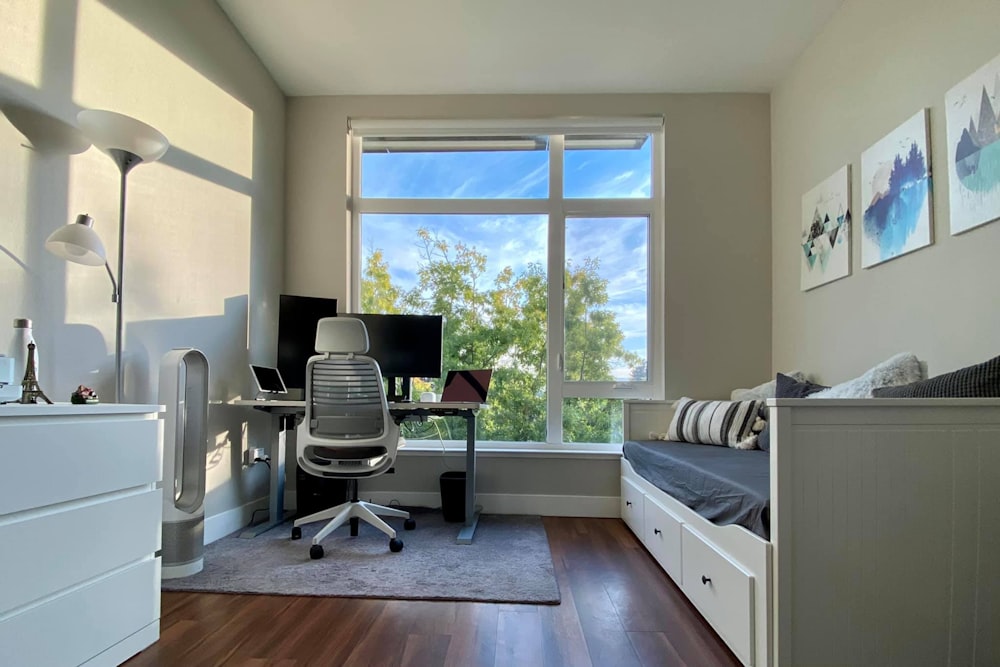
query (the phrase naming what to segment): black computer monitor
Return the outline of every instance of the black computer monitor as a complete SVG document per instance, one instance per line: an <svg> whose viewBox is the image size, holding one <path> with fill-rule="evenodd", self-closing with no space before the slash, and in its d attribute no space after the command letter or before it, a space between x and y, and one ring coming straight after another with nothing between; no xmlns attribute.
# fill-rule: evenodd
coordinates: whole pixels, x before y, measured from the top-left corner
<svg viewBox="0 0 1000 667"><path fill-rule="evenodd" d="M410 400L410 379L414 377L440 378L442 373L442 357L443 317L439 315L379 314L355 314L345 313L341 316L360 319L366 324L369 340L369 350L367 354L378 362L383 376L388 380L387 399L396 402Z"/></svg>
<svg viewBox="0 0 1000 667"><path fill-rule="evenodd" d="M277 366L288 388L305 389L305 370L309 358L316 354L315 347L316 328L320 318L337 316L337 299L289 295L280 295L279 302Z"/></svg>

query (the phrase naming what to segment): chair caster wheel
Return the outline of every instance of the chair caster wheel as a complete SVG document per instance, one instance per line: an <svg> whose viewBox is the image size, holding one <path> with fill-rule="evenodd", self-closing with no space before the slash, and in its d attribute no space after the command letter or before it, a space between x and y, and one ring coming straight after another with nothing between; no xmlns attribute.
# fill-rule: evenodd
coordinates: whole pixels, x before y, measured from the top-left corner
<svg viewBox="0 0 1000 667"><path fill-rule="evenodd" d="M311 559L315 559L314 560L322 558L324 553L323 547L317 544L311 546L309 554Z"/></svg>
<svg viewBox="0 0 1000 667"><path fill-rule="evenodd" d="M293 527L291 531L291 539L296 540L301 539L302 535L301 527Z"/></svg>
<svg viewBox="0 0 1000 667"><path fill-rule="evenodd" d="M404 530L414 530L416 525L415 520L411 518L409 518L404 521Z"/></svg>
<svg viewBox="0 0 1000 667"><path fill-rule="evenodd" d="M395 553L396 552L400 552L403 548L404 544L403 541L397 538L392 538L389 543L390 551Z"/></svg>

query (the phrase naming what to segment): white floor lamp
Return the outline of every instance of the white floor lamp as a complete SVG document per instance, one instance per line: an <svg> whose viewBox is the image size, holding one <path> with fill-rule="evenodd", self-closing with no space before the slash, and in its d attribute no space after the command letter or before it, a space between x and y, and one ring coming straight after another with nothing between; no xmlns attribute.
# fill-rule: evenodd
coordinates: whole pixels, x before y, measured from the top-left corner
<svg viewBox="0 0 1000 667"><path fill-rule="evenodd" d="M123 399L122 339L123 335L123 283L127 173L142 162L152 162L161 158L169 148L169 143L165 136L154 128L129 116L106 110L82 110L77 117L82 132L94 145L113 159L120 171L119 238L116 275L110 270L103 245L92 228L93 219L86 215L80 215L75 222L57 230L46 240L46 248L55 255L72 262L95 266L104 265L113 284L112 300L116 303L115 358L115 403Z"/></svg>

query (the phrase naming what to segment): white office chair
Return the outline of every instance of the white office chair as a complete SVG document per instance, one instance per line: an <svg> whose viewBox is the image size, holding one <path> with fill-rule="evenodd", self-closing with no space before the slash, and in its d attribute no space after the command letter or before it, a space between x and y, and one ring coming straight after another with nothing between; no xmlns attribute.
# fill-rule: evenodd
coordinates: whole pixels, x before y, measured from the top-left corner
<svg viewBox="0 0 1000 667"><path fill-rule="evenodd" d="M309 359L306 369L305 417L297 429L296 458L300 467L309 474L326 478L340 478L349 480L350 501L293 521L292 539L301 539L301 525L319 521L330 520L312 540L310 555L314 560L323 557L322 539L349 520L352 536L357 536L360 519L389 535L391 552L398 552L404 547L394 529L377 515L405 518L404 529L411 530L416 526L408 512L357 500L357 479L387 473L395 461L399 440L399 427L390 415L379 365L374 359L363 355L369 348L367 329L362 321L346 317L321 318L317 324L316 351L322 353Z"/></svg>

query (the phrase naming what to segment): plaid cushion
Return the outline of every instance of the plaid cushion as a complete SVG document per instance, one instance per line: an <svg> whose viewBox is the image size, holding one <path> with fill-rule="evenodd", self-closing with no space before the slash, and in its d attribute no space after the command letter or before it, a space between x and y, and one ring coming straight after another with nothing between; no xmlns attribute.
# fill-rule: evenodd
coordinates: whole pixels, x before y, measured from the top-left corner
<svg viewBox="0 0 1000 667"><path fill-rule="evenodd" d="M675 405L675 411L668 429L668 440L694 443L723 445L739 449L753 449L757 444L757 435L764 425L765 421L758 416L764 401L699 401L686 397L678 400Z"/></svg>
<svg viewBox="0 0 1000 667"><path fill-rule="evenodd" d="M900 386L878 388L872 391L875 398L977 398L1000 397L1000 355L985 362L931 378Z"/></svg>

